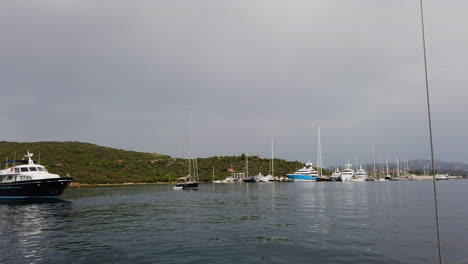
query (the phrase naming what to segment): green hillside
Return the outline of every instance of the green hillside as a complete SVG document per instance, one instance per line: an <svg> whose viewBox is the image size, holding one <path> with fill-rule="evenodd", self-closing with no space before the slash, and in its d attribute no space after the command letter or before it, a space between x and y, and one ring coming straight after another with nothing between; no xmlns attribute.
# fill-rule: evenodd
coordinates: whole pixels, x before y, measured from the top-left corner
<svg viewBox="0 0 468 264"><path fill-rule="evenodd" d="M128 182L141 183L170 182L176 181L178 177L187 176L187 160L153 153L146 153L109 148L87 143L75 142L33 142L29 143L9 142L0 142L0 160L13 159L16 151L16 159L21 159L28 149L33 153L35 162L44 165L50 172L64 176L69 175L75 178L73 182L94 184L103 183L124 183ZM243 172L245 165L245 155L239 156L223 156L197 159L199 170L200 180L206 182L212 180L212 168L215 167L215 179L223 179L232 174L231 165L235 172ZM270 158L265 159L255 156L249 156L249 175L256 175L261 171L264 175L269 173ZM274 159L275 175L282 176L293 171L304 165L296 161L294 162L278 159ZM4 163L1 168L6 168Z"/></svg>

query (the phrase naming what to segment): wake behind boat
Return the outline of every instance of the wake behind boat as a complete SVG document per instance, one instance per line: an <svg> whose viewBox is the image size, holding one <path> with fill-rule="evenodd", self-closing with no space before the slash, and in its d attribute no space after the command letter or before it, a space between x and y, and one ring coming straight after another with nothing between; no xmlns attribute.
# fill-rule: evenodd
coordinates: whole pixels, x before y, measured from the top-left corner
<svg viewBox="0 0 468 264"><path fill-rule="evenodd" d="M45 167L35 163L32 159L33 153L28 152L26 156L29 160L17 161L6 161L9 163L21 162L21 165L14 166L0 171L0 199L57 199L59 197L72 181L73 178L69 177L63 178L56 174L49 173Z"/></svg>

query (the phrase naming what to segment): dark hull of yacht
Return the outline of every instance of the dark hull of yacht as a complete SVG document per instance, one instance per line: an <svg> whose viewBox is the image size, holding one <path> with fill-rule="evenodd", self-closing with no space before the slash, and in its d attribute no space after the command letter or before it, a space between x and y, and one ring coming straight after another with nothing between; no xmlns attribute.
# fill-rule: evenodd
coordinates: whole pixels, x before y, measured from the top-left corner
<svg viewBox="0 0 468 264"><path fill-rule="evenodd" d="M57 199L64 191L72 181L73 178L69 177L70 178L64 178L44 179L38 180L20 181L8 183L0 183L0 199Z"/></svg>
<svg viewBox="0 0 468 264"><path fill-rule="evenodd" d="M198 190L198 182L190 182L188 183L178 183L177 182L176 187L180 188L181 186L183 190Z"/></svg>
<svg viewBox="0 0 468 264"><path fill-rule="evenodd" d="M252 183L256 182L255 178L251 177L247 177L249 178L244 178L242 181L246 183Z"/></svg>

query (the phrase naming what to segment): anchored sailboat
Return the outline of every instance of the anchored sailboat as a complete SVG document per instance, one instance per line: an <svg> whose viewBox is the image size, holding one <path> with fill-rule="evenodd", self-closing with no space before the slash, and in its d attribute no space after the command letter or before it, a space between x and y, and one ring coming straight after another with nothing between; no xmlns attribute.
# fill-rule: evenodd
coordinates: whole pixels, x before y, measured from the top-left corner
<svg viewBox="0 0 468 264"><path fill-rule="evenodd" d="M193 154L191 144L191 110L189 104L188 109L188 114L187 112L188 120L187 136L188 144L188 154L187 158L188 162L188 175L184 177L179 178L180 182L176 183L173 190L198 190L198 171L196 159Z"/></svg>

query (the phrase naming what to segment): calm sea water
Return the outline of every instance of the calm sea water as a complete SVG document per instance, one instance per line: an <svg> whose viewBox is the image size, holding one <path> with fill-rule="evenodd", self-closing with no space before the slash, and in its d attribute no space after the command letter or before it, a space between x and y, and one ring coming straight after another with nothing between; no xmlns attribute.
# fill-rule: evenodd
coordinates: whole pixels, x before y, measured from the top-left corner
<svg viewBox="0 0 468 264"><path fill-rule="evenodd" d="M154 185L71 187L67 189L62 201L54 202L0 202L0 263L437 263L437 249L432 187L432 181L418 182L300 183L202 184L199 191L174 191L171 185ZM451 180L438 183L443 251L443 257L446 263L468 263L468 180Z"/></svg>

